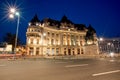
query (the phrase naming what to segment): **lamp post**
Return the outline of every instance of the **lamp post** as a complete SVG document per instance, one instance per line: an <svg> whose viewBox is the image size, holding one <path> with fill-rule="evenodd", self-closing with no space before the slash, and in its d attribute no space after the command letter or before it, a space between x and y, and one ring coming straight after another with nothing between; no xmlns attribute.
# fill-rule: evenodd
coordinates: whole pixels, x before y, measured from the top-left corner
<svg viewBox="0 0 120 80"><path fill-rule="evenodd" d="M102 48L101 50L102 47L101 42L103 42L103 38L99 38L98 41L99 52L102 53L103 53Z"/></svg>
<svg viewBox="0 0 120 80"><path fill-rule="evenodd" d="M18 17L17 22L16 35L15 40L14 53L14 57L15 59L16 52L17 40L19 27L20 17L19 11L18 13L15 8L10 8L10 13L9 17L12 18L14 18L16 15Z"/></svg>

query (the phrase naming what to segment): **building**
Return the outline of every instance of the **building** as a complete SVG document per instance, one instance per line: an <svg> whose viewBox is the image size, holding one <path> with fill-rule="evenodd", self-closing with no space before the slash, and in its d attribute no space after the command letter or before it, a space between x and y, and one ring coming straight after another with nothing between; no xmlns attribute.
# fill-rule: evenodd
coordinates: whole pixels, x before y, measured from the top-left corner
<svg viewBox="0 0 120 80"><path fill-rule="evenodd" d="M104 53L109 53L107 54L112 53L120 53L120 38L100 38L99 41L99 51L101 54Z"/></svg>
<svg viewBox="0 0 120 80"><path fill-rule="evenodd" d="M41 22L38 18L36 14L32 20L31 20L27 29L26 35L27 39L26 38L27 46L27 54L30 55L74 55L91 54L98 54L98 49L96 33L93 34L93 40L88 40L86 43L85 37L88 30L88 28L83 24L75 24L72 22L65 16L62 17L61 21L54 20L49 18L43 19ZM94 32L94 31L95 30L91 31ZM88 45L85 44L89 43L88 44Z"/></svg>
<svg viewBox="0 0 120 80"><path fill-rule="evenodd" d="M11 53L12 51L12 45L10 44L8 44L4 42L5 43L0 43L0 53Z"/></svg>
<svg viewBox="0 0 120 80"><path fill-rule="evenodd" d="M26 52L27 48L26 50L26 45L21 45L17 47L17 53L19 54L23 54L27 55L27 50Z"/></svg>

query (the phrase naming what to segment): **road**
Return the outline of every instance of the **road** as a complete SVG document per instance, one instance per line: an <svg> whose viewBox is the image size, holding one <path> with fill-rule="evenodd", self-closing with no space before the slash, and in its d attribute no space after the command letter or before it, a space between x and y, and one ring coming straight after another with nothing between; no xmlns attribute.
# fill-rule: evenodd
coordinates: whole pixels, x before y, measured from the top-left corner
<svg viewBox="0 0 120 80"><path fill-rule="evenodd" d="M99 59L69 59L63 60L45 59L39 59L33 60L35 59L19 60L14 60L16 61L8 60L0 60L0 80L120 80L120 61L119 57L118 59L106 59L103 58Z"/></svg>

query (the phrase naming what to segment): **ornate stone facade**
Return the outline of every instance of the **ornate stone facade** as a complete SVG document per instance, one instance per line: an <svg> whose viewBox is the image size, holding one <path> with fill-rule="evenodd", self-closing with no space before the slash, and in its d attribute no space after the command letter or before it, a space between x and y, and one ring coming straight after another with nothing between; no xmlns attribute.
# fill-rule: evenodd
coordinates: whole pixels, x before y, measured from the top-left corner
<svg viewBox="0 0 120 80"><path fill-rule="evenodd" d="M86 50L85 52L85 46L87 42L89 46L89 44L94 44L96 49L97 47L97 38L95 32L94 35L94 40L90 40L86 42L85 37L88 30L85 25L81 24L74 24L64 16L60 21L53 20L48 18L49 19L44 19L44 20L40 22L36 15L30 22L26 34L27 40L26 38L27 46L27 54L30 55L76 55L87 54Z"/></svg>

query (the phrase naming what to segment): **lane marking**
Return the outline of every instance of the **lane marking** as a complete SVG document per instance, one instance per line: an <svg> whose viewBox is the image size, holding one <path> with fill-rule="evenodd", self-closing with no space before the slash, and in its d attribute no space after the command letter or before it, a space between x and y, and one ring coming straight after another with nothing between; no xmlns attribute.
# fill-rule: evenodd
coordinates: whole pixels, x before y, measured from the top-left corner
<svg viewBox="0 0 120 80"><path fill-rule="evenodd" d="M111 62L115 62L115 60L108 60Z"/></svg>
<svg viewBox="0 0 120 80"><path fill-rule="evenodd" d="M105 58L101 58L98 60L105 60Z"/></svg>
<svg viewBox="0 0 120 80"><path fill-rule="evenodd" d="M57 63L67 63L72 62L74 61L71 61L67 62L54 62Z"/></svg>
<svg viewBox="0 0 120 80"><path fill-rule="evenodd" d="M104 72L95 74L91 75L93 76L98 76L108 74L120 72L120 70L115 70L113 71Z"/></svg>
<svg viewBox="0 0 120 80"><path fill-rule="evenodd" d="M68 63L66 62L54 62L57 63Z"/></svg>
<svg viewBox="0 0 120 80"><path fill-rule="evenodd" d="M89 64L81 64L77 65L70 65L64 66L68 68L73 67L78 67L87 66Z"/></svg>

